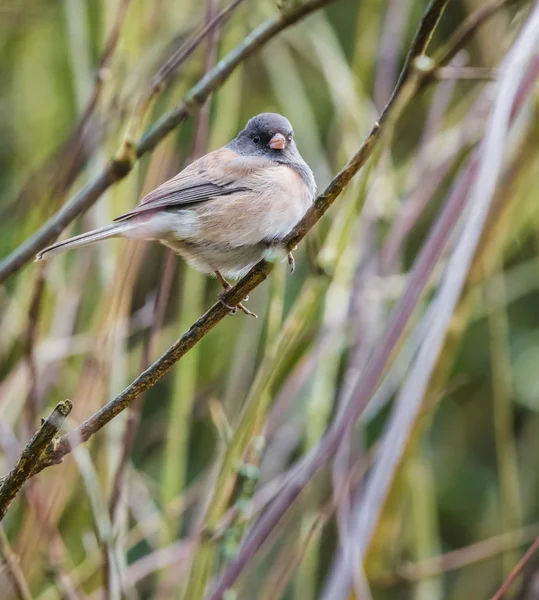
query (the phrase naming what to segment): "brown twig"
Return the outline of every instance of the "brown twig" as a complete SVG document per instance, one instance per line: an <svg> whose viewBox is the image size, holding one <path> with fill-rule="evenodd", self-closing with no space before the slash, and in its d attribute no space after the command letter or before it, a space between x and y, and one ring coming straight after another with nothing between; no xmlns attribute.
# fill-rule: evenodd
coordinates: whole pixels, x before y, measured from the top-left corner
<svg viewBox="0 0 539 600"><path fill-rule="evenodd" d="M490 600L501 600L506 593L535 553L539 550L539 536L536 539L523 556L507 577L500 588L497 591L491 598Z"/></svg>
<svg viewBox="0 0 539 600"><path fill-rule="evenodd" d="M51 443L62 426L65 419L72 410L72 401L66 400L59 403L30 441L22 452L17 462L8 474L0 480L0 521L3 519L11 503L27 480L31 477L39 460Z"/></svg>
<svg viewBox="0 0 539 600"><path fill-rule="evenodd" d="M395 119L436 65L424 69L416 61L425 51L438 20L448 0L432 0L419 28L407 58L405 65L391 99L362 145L316 201L305 217L282 242L289 250L296 246L325 213L371 155L384 127L390 119ZM132 403L137 397L155 384L187 352L228 314L228 310L220 303L216 303L168 350L116 397L69 434L65 435L53 445L49 446L29 476L48 466L61 462L62 458L71 451L73 446L86 441ZM190 91L181 105L162 119L140 140L136 153L140 156L150 150L170 131L189 114L193 107L202 103L213 90L228 77L235 67L278 33L332 0L313 0L298 7L294 7L271 19L257 29L223 61L206 76ZM91 203L115 181L125 176L132 166L128 158L112 160L107 169L72 201L64 214L81 210L80 204ZM225 302L230 305L236 305L257 286L268 277L272 265L261 261L237 285L226 293ZM11 273L6 274L3 263L0 267L0 281ZM53 227L61 229L63 220L57 219ZM30 248L36 242L33 237L24 247ZM229 576L236 578L235 571L231 571Z"/></svg>
<svg viewBox="0 0 539 600"><path fill-rule="evenodd" d="M232 51L222 60L188 92L181 103L155 123L141 138L137 145L131 146L129 141L123 145L119 153L107 163L102 172L86 185L35 233L0 263L0 284L16 272L34 257L36 253L52 241L78 216L90 208L106 190L125 177L131 170L136 160L150 151L197 108L201 106L211 93L223 84L238 66L264 46L279 33L335 0L309 0L302 4L295 4L266 21L247 36L245 40Z"/></svg>
<svg viewBox="0 0 539 600"><path fill-rule="evenodd" d="M219 302L213 306L199 319L192 326L176 343L115 398L83 423L74 431L62 437L36 470L36 472L47 466L60 462L65 455L71 451L74 446L86 441L118 414L127 408L134 399L154 385L162 376L230 312L223 303ZM292 249L299 243L314 224L322 217L362 165L366 162L374 147L374 142L378 137L381 125L376 122L371 133L358 151L318 198L314 205L283 243L287 249ZM273 266L262 260L244 278L223 296L226 304L234 306L241 302L243 298L268 277Z"/></svg>
<svg viewBox="0 0 539 600"><path fill-rule="evenodd" d="M314 204L305 216L283 241L283 245L290 250L296 246L325 213L371 155L385 125L391 116L393 120L401 111L425 78L429 76L430 71L414 68L415 60L424 53L434 29L448 0L433 0L420 24L398 83L390 100L369 134L359 149L331 182L323 193L318 196ZM193 324L189 330L155 362L118 395L73 431L65 435L46 452L35 469L34 474L51 465L57 463L77 445L86 441L132 403L137 397L155 384L163 375L228 314L228 309L219 301ZM235 306L269 276L272 265L263 261L254 266L249 273L224 295L225 304ZM325 1L316 0L316 5L321 6ZM304 15L307 4L301 7ZM255 31L251 37L260 37ZM314 2L309 5L313 11Z"/></svg>

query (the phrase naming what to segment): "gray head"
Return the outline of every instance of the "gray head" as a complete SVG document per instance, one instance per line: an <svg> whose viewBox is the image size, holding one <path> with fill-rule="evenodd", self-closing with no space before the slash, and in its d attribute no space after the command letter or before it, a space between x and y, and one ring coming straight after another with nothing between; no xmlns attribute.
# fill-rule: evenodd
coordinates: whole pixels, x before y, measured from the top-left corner
<svg viewBox="0 0 539 600"><path fill-rule="evenodd" d="M313 194L316 186L312 172L299 153L293 138L294 134L293 128L288 119L276 113L262 113L249 120L246 126L228 146L235 151L243 155L263 157L286 165L294 169L311 189Z"/></svg>

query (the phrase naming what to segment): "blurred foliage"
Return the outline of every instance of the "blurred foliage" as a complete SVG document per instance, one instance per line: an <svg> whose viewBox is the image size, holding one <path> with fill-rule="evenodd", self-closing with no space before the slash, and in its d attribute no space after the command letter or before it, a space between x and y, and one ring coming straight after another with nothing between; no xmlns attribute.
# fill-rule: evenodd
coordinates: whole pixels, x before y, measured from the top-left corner
<svg viewBox="0 0 539 600"><path fill-rule="evenodd" d="M143 398L136 436L115 500L113 496L130 416L124 413L62 463L31 479L3 522L9 545L34 598L177 598L186 584L201 511L211 494L215 466L247 397L263 394L270 413L260 415L259 433L266 437L262 457L251 439L244 465L260 466L260 479L235 493L247 505L255 488L260 491L320 439L341 398L350 369L363 369L450 186L483 132L486 116L478 101L492 89L492 81L476 80L432 81L407 108L383 150L360 174L298 252L296 274L289 276L283 263L248 302L260 317L256 322L241 314L226 319ZM482 252L475 262L408 451L377 530L365 572L374 599L487 599L537 533L539 484L536 443L539 432L539 384L535 370L539 357L539 247L536 184L538 156L537 108L533 102L523 111L520 136L509 154ZM202 2L162 0L130 2L95 110L76 149L62 147L76 127L91 96L104 43L117 17L117 0L1 0L0 19L0 257L17 247L119 149L135 107L160 65L204 22L207 8ZM45 285L40 293L41 266L29 264L0 287L0 466L5 471L45 414L66 397L75 403L69 427L88 417L125 386L216 300L218 283L192 271L161 246L111 240L100 246L72 253L46 264ZM240 67L210 99L207 134L195 149L196 132L203 131L204 111L184 123L68 229L68 234L107 223L200 153L227 143L253 114L280 111L293 121L298 147L315 172L320 190L358 147L393 88L413 33L427 3L423 0L340 0L285 32ZM292 508L286 522L237 585L238 598L311 600L318 597L339 547L332 502L330 470L317 477ZM455 59L460 65L497 68L514 39L527 11L518 3L495 14ZM220 32L216 58L225 56L258 24L278 10L272 0L244 0ZM145 121L145 129L177 101L204 73L207 51L203 43L160 93ZM390 410L382 405L356 430L351 441L356 486L361 465L373 458ZM431 43L437 49L482 0L452 0ZM242 524L233 524L215 543L219 550L212 572L222 569L243 534ZM514 598L530 600L536 575L533 564ZM16 597L9 568L0 569L1 598ZM419 208L389 260L385 260L409 209ZM78 175L66 186L63 177L78 162ZM415 312L419 320L428 298Z"/></svg>

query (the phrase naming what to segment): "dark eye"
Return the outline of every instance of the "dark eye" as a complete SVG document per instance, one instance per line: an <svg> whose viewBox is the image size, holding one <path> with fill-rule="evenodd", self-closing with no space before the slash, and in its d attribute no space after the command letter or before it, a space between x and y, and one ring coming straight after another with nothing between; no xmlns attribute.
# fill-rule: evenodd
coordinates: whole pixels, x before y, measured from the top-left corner
<svg viewBox="0 0 539 600"><path fill-rule="evenodd" d="M287 137L287 141L290 143L292 141L293 135L294 134L289 134Z"/></svg>
<svg viewBox="0 0 539 600"><path fill-rule="evenodd" d="M259 144L260 142L260 138L259 136L255 136L253 137L253 141L255 144Z"/></svg>

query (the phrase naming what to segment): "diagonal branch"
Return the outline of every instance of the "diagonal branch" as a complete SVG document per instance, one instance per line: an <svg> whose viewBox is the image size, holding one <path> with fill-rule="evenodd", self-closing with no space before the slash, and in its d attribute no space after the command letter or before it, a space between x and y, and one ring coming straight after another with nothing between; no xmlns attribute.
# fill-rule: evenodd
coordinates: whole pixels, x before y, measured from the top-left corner
<svg viewBox="0 0 539 600"><path fill-rule="evenodd" d="M393 122L424 83L428 81L434 69L442 63L437 61L419 60L426 50L428 42L448 0L432 0L420 25L407 59L401 76L389 102L360 148L331 182L323 193L318 196L310 210L283 242L287 249L293 249L325 213L372 154L378 141L389 122ZM192 325L186 333L158 359L119 394L73 431L51 444L41 456L26 479L47 467L58 463L77 445L86 441L127 407L141 394L150 388L162 377L196 344L229 313L222 303L216 303ZM139 142L137 152L139 156L152 149L173 127L187 116L192 107L203 101L234 69L238 64L279 32L332 0L312 0L303 5L295 7L268 21L252 33L248 38L213 69L189 93L181 106L170 113L153 127ZM269 276L272 265L263 261L258 264L224 296L226 304L236 305ZM104 172L88 186L88 195L96 194L95 199L110 186L108 174ZM8 276L3 270L5 262L0 265L0 282ZM114 162L117 170L121 170L123 162ZM5 480L0 480L0 493L3 487Z"/></svg>
<svg viewBox="0 0 539 600"><path fill-rule="evenodd" d="M309 0L302 4L295 4L265 22L248 35L243 42L234 49L199 81L186 95L182 103L161 118L145 133L134 147L125 143L116 156L109 161L100 174L85 186L35 233L0 263L0 284L15 273L34 257L37 252L50 243L77 217L91 207L108 188L128 175L137 160L150 151L197 108L201 106L211 93L221 86L238 66L255 53L283 30L295 24L310 14L336 0Z"/></svg>
<svg viewBox="0 0 539 600"><path fill-rule="evenodd" d="M50 465L58 463L77 445L86 441L132 403L137 397L155 384L163 375L228 314L228 310L222 303L218 302L196 321L186 333L158 359L119 394L72 432L63 436L57 443L46 452L36 469L35 473ZM395 119L405 106L405 100L411 99L423 80L429 76L430 71L423 71L411 67L418 55L409 54L405 67L409 75L408 79L400 79L391 99L361 146L344 167L317 198L310 210L283 242L286 248L290 250L295 247L321 218L372 154L389 118ZM272 266L269 262L261 261L224 296L225 304L235 306L269 276ZM429 38L422 33L425 27L434 27L436 21L424 18L420 26L418 36L423 42L414 44L415 52L423 53ZM429 15L436 10L439 16L449 0L432 0Z"/></svg>
<svg viewBox="0 0 539 600"><path fill-rule="evenodd" d="M501 600L509 590L533 556L539 549L539 537L537 537L533 543L528 549L506 578L501 586L489 600Z"/></svg>
<svg viewBox="0 0 539 600"><path fill-rule="evenodd" d="M372 395L383 373L413 311L429 277L438 261L441 251L462 211L467 194L477 174L477 165L471 160L454 187L440 217L436 223L415 264L406 289L396 305L384 334L363 371L358 375L347 406L333 422L326 435L312 453L300 463L292 478L284 484L273 502L255 526L234 561L219 579L209 598L213 600L220 600L225 592L231 588L249 561L271 534L290 506L316 474L337 452L343 439L357 421ZM511 115L516 115L521 108L525 99L533 89L537 76L539 65L533 64L516 93Z"/></svg>
<svg viewBox="0 0 539 600"><path fill-rule="evenodd" d="M27 480L34 474L35 468L42 455L47 449L62 426L65 419L72 410L72 401L66 400L57 405L48 418L44 420L40 428L29 442L22 452L17 462L8 474L0 479L0 521L3 519L11 503Z"/></svg>

